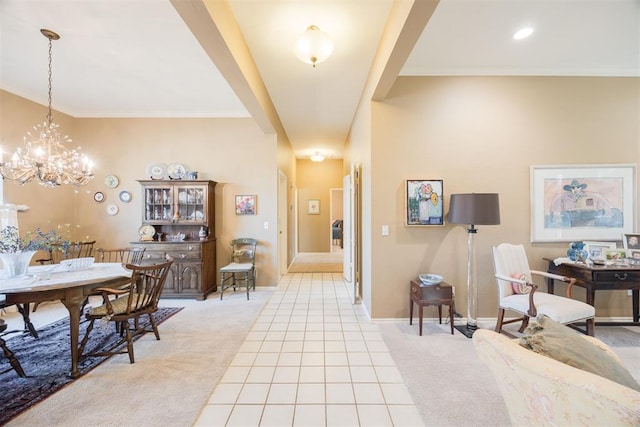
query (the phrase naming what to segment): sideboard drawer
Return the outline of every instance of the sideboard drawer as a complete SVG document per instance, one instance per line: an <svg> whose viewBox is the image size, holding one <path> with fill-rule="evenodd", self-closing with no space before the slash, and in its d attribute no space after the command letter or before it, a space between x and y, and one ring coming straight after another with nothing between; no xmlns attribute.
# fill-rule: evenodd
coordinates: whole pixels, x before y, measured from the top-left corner
<svg viewBox="0 0 640 427"><path fill-rule="evenodd" d="M148 248L145 252L144 259L156 261L164 259L165 254L171 256L174 260L178 261L182 259L187 259L192 260L196 259L198 260L202 258L201 244L190 243L184 242L186 243L172 244L155 244L152 249Z"/></svg>
<svg viewBox="0 0 640 427"><path fill-rule="evenodd" d="M421 285L414 281L410 281L410 291L411 295L419 300L450 300L453 298L452 291L452 287L444 282L438 285Z"/></svg>

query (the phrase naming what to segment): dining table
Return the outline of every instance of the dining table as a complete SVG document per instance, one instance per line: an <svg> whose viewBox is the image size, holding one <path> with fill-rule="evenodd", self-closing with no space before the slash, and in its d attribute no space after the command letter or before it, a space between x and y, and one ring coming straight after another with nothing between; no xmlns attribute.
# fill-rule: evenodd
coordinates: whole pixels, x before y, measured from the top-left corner
<svg viewBox="0 0 640 427"><path fill-rule="evenodd" d="M121 287L127 284L130 280L132 272L124 267L122 263L93 263L90 267L77 271L71 271L68 266L62 265L32 266L28 268L26 275L17 277L0 279L0 293L5 295L7 305L14 304L18 306L27 327L33 334L35 330L30 319L29 304L56 300L60 300L69 313L69 321L71 364L70 376L76 378L81 375L78 369L79 355L79 338L81 311L88 297L93 294L95 289L101 287Z"/></svg>

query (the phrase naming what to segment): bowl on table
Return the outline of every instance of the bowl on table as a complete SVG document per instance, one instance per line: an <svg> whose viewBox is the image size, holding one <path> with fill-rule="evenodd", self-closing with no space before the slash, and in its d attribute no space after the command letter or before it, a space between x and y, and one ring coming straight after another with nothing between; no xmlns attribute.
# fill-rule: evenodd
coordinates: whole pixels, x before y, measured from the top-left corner
<svg viewBox="0 0 640 427"><path fill-rule="evenodd" d="M443 279L443 276L435 274L419 274L419 279L423 285L437 285L441 283Z"/></svg>
<svg viewBox="0 0 640 427"><path fill-rule="evenodd" d="M63 260L59 263L68 271L80 271L88 269L92 266L95 260L93 257L85 257L81 258L76 258Z"/></svg>

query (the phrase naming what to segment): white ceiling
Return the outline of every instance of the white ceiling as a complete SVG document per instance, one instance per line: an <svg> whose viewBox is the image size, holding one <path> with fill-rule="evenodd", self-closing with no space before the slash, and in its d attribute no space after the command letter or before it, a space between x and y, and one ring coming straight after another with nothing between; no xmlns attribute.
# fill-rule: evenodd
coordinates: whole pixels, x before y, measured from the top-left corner
<svg viewBox="0 0 640 427"><path fill-rule="evenodd" d="M245 117L249 114L169 0L1 0L0 5L0 88L42 104L47 104L47 41L38 30L46 27L59 33L62 38L53 44L53 108L76 117ZM406 62L400 75L515 75L640 76L640 0L442 0ZM335 158L339 158L392 5L392 0L229 0L229 4L297 157L307 157L318 149ZM292 51L297 36L313 23L331 35L336 45L332 58L314 68L297 60ZM536 29L531 37L517 43L510 38L513 32L525 24Z"/></svg>

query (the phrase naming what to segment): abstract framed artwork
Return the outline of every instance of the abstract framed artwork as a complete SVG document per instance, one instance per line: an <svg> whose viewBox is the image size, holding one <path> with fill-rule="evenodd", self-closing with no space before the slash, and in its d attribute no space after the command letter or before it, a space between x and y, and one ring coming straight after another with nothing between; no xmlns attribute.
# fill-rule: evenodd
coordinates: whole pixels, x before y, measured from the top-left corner
<svg viewBox="0 0 640 427"><path fill-rule="evenodd" d="M422 225L433 225L440 226L444 225L444 207L443 180L406 180L405 189L405 220L407 226Z"/></svg>
<svg viewBox="0 0 640 427"><path fill-rule="evenodd" d="M256 215L257 201L257 195L235 195L235 211L236 215Z"/></svg>
<svg viewBox="0 0 640 427"><path fill-rule="evenodd" d="M631 233L636 220L636 166L631 164L609 164L595 165L568 165L530 166L531 242L554 242L591 240L618 241L622 233Z"/></svg>

